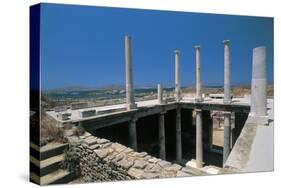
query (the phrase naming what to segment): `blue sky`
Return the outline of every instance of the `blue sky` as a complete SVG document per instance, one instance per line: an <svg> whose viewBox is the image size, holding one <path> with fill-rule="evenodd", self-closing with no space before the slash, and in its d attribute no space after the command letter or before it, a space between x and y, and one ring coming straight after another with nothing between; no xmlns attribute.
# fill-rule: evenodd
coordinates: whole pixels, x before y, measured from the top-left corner
<svg viewBox="0 0 281 188"><path fill-rule="evenodd" d="M202 79L203 85L223 85L223 39L231 39L231 80L233 85L249 85L251 80L252 48L262 45L267 46L267 74L269 83L273 83L273 18L208 14L129 9L50 4L42 4L41 9L41 79L42 89L51 89L72 86L102 87L112 85L125 85L125 68L124 37L127 33L132 37L133 55L134 82L136 87L156 86L158 82L166 86L174 86L174 49L178 48L181 52L181 85L186 86L195 85L195 50L193 46L199 44L201 48Z"/></svg>

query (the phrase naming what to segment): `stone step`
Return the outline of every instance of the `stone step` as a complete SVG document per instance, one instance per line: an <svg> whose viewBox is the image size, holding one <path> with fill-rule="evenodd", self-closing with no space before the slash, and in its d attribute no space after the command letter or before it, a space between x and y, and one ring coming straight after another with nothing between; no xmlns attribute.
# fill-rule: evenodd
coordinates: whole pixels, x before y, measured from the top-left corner
<svg viewBox="0 0 281 188"><path fill-rule="evenodd" d="M62 154L60 155L54 156L50 158L40 161L37 159L31 156L30 155L30 160L34 165L37 170L35 170L39 173L36 173L41 175L39 176L43 176L50 173L55 171L59 169L60 167L61 162L64 160L64 154Z"/></svg>
<svg viewBox="0 0 281 188"><path fill-rule="evenodd" d="M64 153L64 151L68 146L67 142L66 144L58 143L50 143L40 148L40 159L43 160L59 155Z"/></svg>
<svg viewBox="0 0 281 188"><path fill-rule="evenodd" d="M76 178L74 177L76 177L74 173L70 173L69 171L61 169L60 169L53 172L41 177L41 179L39 176L32 172L31 173L30 177L32 181L38 184L42 185L57 184L61 184L70 182Z"/></svg>

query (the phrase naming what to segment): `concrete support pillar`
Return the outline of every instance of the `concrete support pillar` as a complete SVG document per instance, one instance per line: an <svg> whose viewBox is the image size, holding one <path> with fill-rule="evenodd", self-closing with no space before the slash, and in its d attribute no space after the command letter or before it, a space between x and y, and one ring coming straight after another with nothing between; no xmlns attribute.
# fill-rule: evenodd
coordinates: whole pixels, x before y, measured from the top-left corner
<svg viewBox="0 0 281 188"><path fill-rule="evenodd" d="M224 103L226 104L230 104L231 102L231 89L230 72L230 42L229 40L225 40L223 41L224 45Z"/></svg>
<svg viewBox="0 0 281 188"><path fill-rule="evenodd" d="M181 129L181 108L178 106L176 110L176 161L177 159L178 163L181 163L182 161L182 146Z"/></svg>
<svg viewBox="0 0 281 188"><path fill-rule="evenodd" d="M129 123L129 143L130 147L136 151L137 151L137 137L136 122L136 118L132 118L132 119Z"/></svg>
<svg viewBox="0 0 281 188"><path fill-rule="evenodd" d="M253 49L253 58L252 73L251 94L251 108L250 115L256 117L256 119L259 119L259 123L266 123L267 109L267 84L266 63L266 47L258 47Z"/></svg>
<svg viewBox="0 0 281 188"><path fill-rule="evenodd" d="M163 104L163 93L162 88L160 84L158 84L157 87L158 91L157 89L158 93L158 104Z"/></svg>
<svg viewBox="0 0 281 188"><path fill-rule="evenodd" d="M194 46L194 47L196 51L196 94L195 101L197 102L201 102L203 101L202 94L202 89L201 72L201 68L200 51L200 47L201 46L198 45Z"/></svg>
<svg viewBox="0 0 281 188"><path fill-rule="evenodd" d="M165 121L164 112L163 112L159 114L159 147L160 145L159 157L164 160L166 160L166 156L165 143Z"/></svg>
<svg viewBox="0 0 281 188"><path fill-rule="evenodd" d="M224 112L224 140L223 157L223 163L224 165L230 153L231 143L231 113L229 112Z"/></svg>
<svg viewBox="0 0 281 188"><path fill-rule="evenodd" d="M180 51L178 50L176 50L174 51L175 55L175 99L178 103L181 99L181 95L180 82L180 62L179 64L180 58Z"/></svg>
<svg viewBox="0 0 281 188"><path fill-rule="evenodd" d="M132 56L131 39L131 37L129 36L125 36L125 53L126 71L126 98L127 110L135 109L136 107L136 105L134 97L134 92L133 77L133 73Z"/></svg>
<svg viewBox="0 0 281 188"><path fill-rule="evenodd" d="M203 165L203 137L202 116L202 111L203 110L199 109L194 110L196 111L196 157L197 167L201 168Z"/></svg>

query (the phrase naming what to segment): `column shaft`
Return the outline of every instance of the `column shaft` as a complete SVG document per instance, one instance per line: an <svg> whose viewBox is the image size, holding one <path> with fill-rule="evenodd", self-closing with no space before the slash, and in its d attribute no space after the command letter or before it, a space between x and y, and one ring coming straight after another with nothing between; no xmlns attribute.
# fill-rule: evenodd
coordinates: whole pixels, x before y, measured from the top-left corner
<svg viewBox="0 0 281 188"><path fill-rule="evenodd" d="M200 109L196 109L196 157L197 165L198 167L202 167L203 163L203 140L202 123L202 111Z"/></svg>
<svg viewBox="0 0 281 188"><path fill-rule="evenodd" d="M176 160L180 163L182 160L182 146L181 129L181 110L179 106L176 111Z"/></svg>
<svg viewBox="0 0 281 188"><path fill-rule="evenodd" d="M175 55L175 98L177 102L179 102L181 98L180 83L180 62L179 64L180 58L180 51L178 50L176 50L174 51Z"/></svg>
<svg viewBox="0 0 281 188"><path fill-rule="evenodd" d="M136 106L134 96L133 76L133 72L132 57L131 37L127 36L125 38L125 53L126 71L126 96L127 110L130 110L136 108Z"/></svg>
<svg viewBox="0 0 281 188"><path fill-rule="evenodd" d="M157 87L158 89L158 104L163 104L163 92L162 88L160 84L159 83Z"/></svg>
<svg viewBox="0 0 281 188"><path fill-rule="evenodd" d="M224 42L224 103L228 104L231 103L231 93L230 76L230 46L230 42L231 41L227 40L222 41Z"/></svg>
<svg viewBox="0 0 281 188"><path fill-rule="evenodd" d="M202 94L202 89L201 72L201 65L200 50L200 46L196 45L198 46L195 46L196 52L196 97L195 99L198 103L199 102L203 101Z"/></svg>
<svg viewBox="0 0 281 188"><path fill-rule="evenodd" d="M253 62L252 73L251 94L251 115L259 117L262 116L266 116L267 114L267 107L266 109L267 101L267 95L266 91L267 87L266 63L266 47L258 47L253 49Z"/></svg>
<svg viewBox="0 0 281 188"><path fill-rule="evenodd" d="M166 160L166 156L165 143L165 120L164 113L160 113L159 118L159 147L160 145L159 157L164 160Z"/></svg>
<svg viewBox="0 0 281 188"><path fill-rule="evenodd" d="M231 137L231 114L230 112L226 112L225 114L224 112L224 141L223 158L223 164L225 163L230 153L231 143L230 141Z"/></svg>
<svg viewBox="0 0 281 188"><path fill-rule="evenodd" d="M129 142L130 147L136 151L137 151L137 136L136 123L136 119L132 119L129 123L129 140L130 144Z"/></svg>

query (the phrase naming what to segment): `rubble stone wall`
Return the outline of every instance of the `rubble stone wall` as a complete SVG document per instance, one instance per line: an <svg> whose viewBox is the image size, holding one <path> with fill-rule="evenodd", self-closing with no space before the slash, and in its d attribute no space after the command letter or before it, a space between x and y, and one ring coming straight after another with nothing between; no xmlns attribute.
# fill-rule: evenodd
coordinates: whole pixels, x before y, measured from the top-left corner
<svg viewBox="0 0 281 188"><path fill-rule="evenodd" d="M188 167L183 167L177 164L173 164L167 161L162 160L151 156L144 152L135 152L130 148L125 146L118 143L113 143L106 139L98 138L86 132L83 136L75 137L73 136L69 137L69 142L76 143L75 147L79 150L80 160L80 166L81 174L83 178L86 182L103 181L125 180L136 179L147 179L154 178L171 177L184 176L199 175L192 169Z"/></svg>

